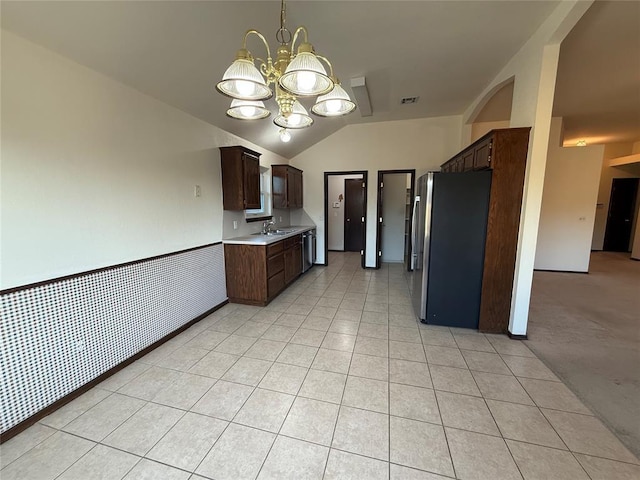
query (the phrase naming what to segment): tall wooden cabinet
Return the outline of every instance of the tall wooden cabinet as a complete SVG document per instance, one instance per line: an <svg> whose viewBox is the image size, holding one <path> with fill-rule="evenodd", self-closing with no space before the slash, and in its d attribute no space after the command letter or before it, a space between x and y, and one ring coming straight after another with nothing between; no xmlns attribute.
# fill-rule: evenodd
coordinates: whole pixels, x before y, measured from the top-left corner
<svg viewBox="0 0 640 480"><path fill-rule="evenodd" d="M273 208L303 208L303 172L297 168L287 165L272 165L272 190Z"/></svg>
<svg viewBox="0 0 640 480"><path fill-rule="evenodd" d="M479 324L479 331L499 333L507 332L510 316L511 302L525 173L530 128L510 128L491 131L441 166L442 172L463 172L473 170L492 169L492 177L483 274Z"/></svg>
<svg viewBox="0 0 640 480"><path fill-rule="evenodd" d="M257 209L261 208L260 189L260 173L259 158L261 154L241 146L231 146L229 147L220 147L221 153L221 158L223 193L223 209L228 210L236 210Z"/></svg>

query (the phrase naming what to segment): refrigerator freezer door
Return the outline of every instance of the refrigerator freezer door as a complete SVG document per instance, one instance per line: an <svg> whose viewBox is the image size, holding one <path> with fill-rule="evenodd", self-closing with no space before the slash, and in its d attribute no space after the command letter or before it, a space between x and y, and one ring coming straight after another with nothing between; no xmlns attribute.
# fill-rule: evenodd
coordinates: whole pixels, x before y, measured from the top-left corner
<svg viewBox="0 0 640 480"><path fill-rule="evenodd" d="M435 176L433 192L433 205L431 223L430 245L426 308L425 322L432 324L476 329L478 325L484 261L484 254L492 171L460 173L440 173Z"/></svg>

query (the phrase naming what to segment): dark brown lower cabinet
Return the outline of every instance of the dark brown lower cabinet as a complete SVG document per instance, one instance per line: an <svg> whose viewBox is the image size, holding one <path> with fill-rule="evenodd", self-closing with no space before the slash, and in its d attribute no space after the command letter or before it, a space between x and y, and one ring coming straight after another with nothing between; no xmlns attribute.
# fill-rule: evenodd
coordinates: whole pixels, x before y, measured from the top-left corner
<svg viewBox="0 0 640 480"><path fill-rule="evenodd" d="M302 271L301 242L301 235L294 236L268 245L258 245L224 244L227 293L230 302L262 306L266 305L282 291L285 287L299 276Z"/></svg>
<svg viewBox="0 0 640 480"><path fill-rule="evenodd" d="M288 284L296 278L302 272L302 257L301 246L302 238L300 234L283 241L285 250L284 257L284 278L285 284Z"/></svg>

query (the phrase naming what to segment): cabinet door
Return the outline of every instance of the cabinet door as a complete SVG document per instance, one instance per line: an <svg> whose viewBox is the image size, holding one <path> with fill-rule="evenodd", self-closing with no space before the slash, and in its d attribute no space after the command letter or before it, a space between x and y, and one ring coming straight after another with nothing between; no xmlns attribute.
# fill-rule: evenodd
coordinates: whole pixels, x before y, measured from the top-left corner
<svg viewBox="0 0 640 480"><path fill-rule="evenodd" d="M284 253L284 279L286 285L291 281L294 276L293 269L293 249L287 249Z"/></svg>
<svg viewBox="0 0 640 480"><path fill-rule="evenodd" d="M242 155L243 167L243 178L244 200L244 205L245 209L258 209L261 207L260 192L260 171L258 158L245 154Z"/></svg>
<svg viewBox="0 0 640 480"><path fill-rule="evenodd" d="M286 240L289 243L285 244L284 261L285 283L288 284L298 276L302 272L301 241L301 235L296 236Z"/></svg>
<svg viewBox="0 0 640 480"><path fill-rule="evenodd" d="M474 150L472 149L462 154L463 171L472 171L474 168Z"/></svg>
<svg viewBox="0 0 640 480"><path fill-rule="evenodd" d="M491 160L492 138L489 138L484 141L476 146L474 150L474 159L473 166L474 170L486 169L491 167Z"/></svg>
<svg viewBox="0 0 640 480"><path fill-rule="evenodd" d="M297 243L292 250L294 251L293 260L294 264L293 269L294 277L296 277L302 273L302 247L300 243Z"/></svg>
<svg viewBox="0 0 640 480"><path fill-rule="evenodd" d="M279 165L272 165L272 202L273 208L287 208L287 168Z"/></svg>
<svg viewBox="0 0 640 480"><path fill-rule="evenodd" d="M302 172L295 170L290 170L290 180L293 184L292 195L290 203L290 207L295 208L303 208L303 189Z"/></svg>

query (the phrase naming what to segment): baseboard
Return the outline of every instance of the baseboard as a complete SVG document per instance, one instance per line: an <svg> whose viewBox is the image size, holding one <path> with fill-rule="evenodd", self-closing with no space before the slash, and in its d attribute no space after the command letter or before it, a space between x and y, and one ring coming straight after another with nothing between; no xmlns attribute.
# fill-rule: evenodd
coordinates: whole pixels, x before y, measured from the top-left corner
<svg viewBox="0 0 640 480"><path fill-rule="evenodd" d="M589 272L587 271L581 271L563 270L543 269L534 269L534 271L540 272L561 273L583 274L589 274Z"/></svg>
<svg viewBox="0 0 640 480"><path fill-rule="evenodd" d="M167 335L97 377L43 409L9 429L0 436L0 444L4 443L37 422L60 408L86 392L108 378L149 353L153 350L181 333L230 302L225 300Z"/></svg>
<svg viewBox="0 0 640 480"><path fill-rule="evenodd" d="M511 332L507 332L507 334L511 339L520 340L527 340L528 338L526 334L522 335L516 334L512 334Z"/></svg>

